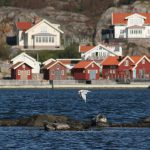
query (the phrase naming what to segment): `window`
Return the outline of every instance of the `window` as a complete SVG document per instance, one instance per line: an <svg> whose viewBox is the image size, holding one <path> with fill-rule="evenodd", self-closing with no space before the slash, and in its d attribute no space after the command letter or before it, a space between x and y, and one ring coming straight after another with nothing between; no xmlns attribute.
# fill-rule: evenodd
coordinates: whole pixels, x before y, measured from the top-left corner
<svg viewBox="0 0 150 150"><path fill-rule="evenodd" d="M39 39L38 41L38 37L36 37L36 41L38 44Z"/></svg>
<svg viewBox="0 0 150 150"><path fill-rule="evenodd" d="M54 37L52 37L52 43L54 43Z"/></svg>
<svg viewBox="0 0 150 150"><path fill-rule="evenodd" d="M49 37L49 43L51 43L51 37Z"/></svg>
<svg viewBox="0 0 150 150"><path fill-rule="evenodd" d="M18 69L18 75L22 74L21 73L20 69L19 71Z"/></svg>
<svg viewBox="0 0 150 150"><path fill-rule="evenodd" d="M116 72L114 68L113 70L113 74L117 73Z"/></svg>
<svg viewBox="0 0 150 150"><path fill-rule="evenodd" d="M47 44L48 40L48 37L45 37L45 41Z"/></svg>
<svg viewBox="0 0 150 150"><path fill-rule="evenodd" d="M145 59L143 59L142 62L142 64L145 64Z"/></svg>
<svg viewBox="0 0 150 150"><path fill-rule="evenodd" d="M120 30L120 34L124 34L124 30Z"/></svg>
<svg viewBox="0 0 150 150"><path fill-rule="evenodd" d="M63 71L62 69L61 74L64 75L64 70Z"/></svg>
<svg viewBox="0 0 150 150"><path fill-rule="evenodd" d="M46 26L42 26L41 29L42 34L43 33L47 33L47 27Z"/></svg>
<svg viewBox="0 0 150 150"><path fill-rule="evenodd" d="M30 75L30 70L27 70L27 75Z"/></svg>
<svg viewBox="0 0 150 150"><path fill-rule="evenodd" d="M39 37L39 43L41 43L41 37Z"/></svg>
<svg viewBox="0 0 150 150"><path fill-rule="evenodd" d="M129 66L129 60L125 60L125 66Z"/></svg>
<svg viewBox="0 0 150 150"><path fill-rule="evenodd" d="M54 71L52 70L48 73L50 73L50 75L54 75Z"/></svg>

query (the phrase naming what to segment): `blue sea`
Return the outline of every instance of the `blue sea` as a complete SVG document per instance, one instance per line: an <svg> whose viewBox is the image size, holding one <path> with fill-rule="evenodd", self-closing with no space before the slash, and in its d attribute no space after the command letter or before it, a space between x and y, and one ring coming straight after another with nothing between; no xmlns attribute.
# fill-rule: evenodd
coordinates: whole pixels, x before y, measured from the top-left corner
<svg viewBox="0 0 150 150"><path fill-rule="evenodd" d="M28 117L37 114L44 114L65 115L78 120L89 120L96 115L100 113L106 116L109 122L121 123L126 122L134 122L145 116L150 116L150 89L91 89L91 91L87 96L87 104L79 97L77 89L54 90L48 89L0 89L0 119L15 119L19 118ZM150 128L105 128L97 130L79 131L53 131L47 132L38 128L24 127L0 127L0 150L150 150Z"/></svg>

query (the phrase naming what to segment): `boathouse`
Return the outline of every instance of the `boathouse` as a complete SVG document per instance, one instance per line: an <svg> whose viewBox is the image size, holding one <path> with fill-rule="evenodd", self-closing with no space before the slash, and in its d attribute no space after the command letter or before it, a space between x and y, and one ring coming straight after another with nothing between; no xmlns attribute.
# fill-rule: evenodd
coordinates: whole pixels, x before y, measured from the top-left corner
<svg viewBox="0 0 150 150"><path fill-rule="evenodd" d="M31 80L32 78L32 67L27 64L24 62L17 62L17 63L12 65L10 69L11 69L11 79L22 80Z"/></svg>
<svg viewBox="0 0 150 150"><path fill-rule="evenodd" d="M64 64L59 61L51 61L51 62L47 64L43 67L44 79L47 80L63 80L67 79L67 68Z"/></svg>
<svg viewBox="0 0 150 150"><path fill-rule="evenodd" d="M100 76L100 66L94 61L90 61L90 60L88 61L81 61L75 65L72 69L72 74L75 80L98 80Z"/></svg>

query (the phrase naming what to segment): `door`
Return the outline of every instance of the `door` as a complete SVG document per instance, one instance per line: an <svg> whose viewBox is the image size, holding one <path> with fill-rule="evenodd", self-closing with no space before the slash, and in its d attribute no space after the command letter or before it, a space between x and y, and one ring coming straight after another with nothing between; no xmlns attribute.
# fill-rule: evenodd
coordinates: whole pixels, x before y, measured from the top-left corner
<svg viewBox="0 0 150 150"><path fill-rule="evenodd" d="M55 79L57 80L61 80L61 70L56 70L55 73Z"/></svg>
<svg viewBox="0 0 150 150"><path fill-rule="evenodd" d="M20 79L23 80L27 80L28 79L27 70L21 70L20 73Z"/></svg>
<svg viewBox="0 0 150 150"><path fill-rule="evenodd" d="M140 79L144 79L145 77L145 71L142 69L139 70L139 75Z"/></svg>
<svg viewBox="0 0 150 150"><path fill-rule="evenodd" d="M96 70L90 70L89 74L90 80L95 80L96 78Z"/></svg>
<svg viewBox="0 0 150 150"><path fill-rule="evenodd" d="M133 72L133 79L136 79L136 69L134 69Z"/></svg>

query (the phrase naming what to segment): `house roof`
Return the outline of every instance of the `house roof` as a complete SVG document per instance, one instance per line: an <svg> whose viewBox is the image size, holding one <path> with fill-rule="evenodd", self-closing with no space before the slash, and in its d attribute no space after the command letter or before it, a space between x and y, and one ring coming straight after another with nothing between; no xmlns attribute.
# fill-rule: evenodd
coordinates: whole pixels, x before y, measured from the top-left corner
<svg viewBox="0 0 150 150"><path fill-rule="evenodd" d="M57 24L53 24L48 21L44 19L43 19L41 20L40 20L34 24L32 23L34 22L16 22L16 27L20 30L28 32L31 28L35 27L39 24L43 22L44 22L53 28L61 33L63 33L63 31L59 29L59 26L61 26Z"/></svg>
<svg viewBox="0 0 150 150"><path fill-rule="evenodd" d="M134 61L135 65L142 57L143 56L130 56L130 58Z"/></svg>
<svg viewBox="0 0 150 150"><path fill-rule="evenodd" d="M96 46L83 46L83 45L79 47L79 52L82 53L86 52L90 50Z"/></svg>
<svg viewBox="0 0 150 150"><path fill-rule="evenodd" d="M12 65L10 68L11 69L15 69L19 67L24 64L25 64L31 67L32 69L33 67L29 65L24 62L17 62L17 63Z"/></svg>
<svg viewBox="0 0 150 150"><path fill-rule="evenodd" d="M13 62L17 60L18 61L20 61L20 57L21 59L22 57L26 59L28 59L39 64L42 64L39 62L35 60L37 59L35 59L29 55L24 52L21 53L12 59L11 58L11 62Z"/></svg>
<svg viewBox="0 0 150 150"><path fill-rule="evenodd" d="M20 30L25 31L32 27L33 26L32 22L16 22L16 27Z"/></svg>
<svg viewBox="0 0 150 150"><path fill-rule="evenodd" d="M85 69L86 68L93 63L94 63L99 67L95 61L87 60L85 61L81 61L74 66L73 69Z"/></svg>
<svg viewBox="0 0 150 150"><path fill-rule="evenodd" d="M101 65L107 65L105 66L110 65L118 65L119 63L118 58L120 57L116 56L109 56L105 59L103 60L105 61L102 61Z"/></svg>
<svg viewBox="0 0 150 150"><path fill-rule="evenodd" d="M44 66L45 69L49 69L58 63L65 67L66 68L67 68L64 64L59 61L51 61L50 63Z"/></svg>
<svg viewBox="0 0 150 150"><path fill-rule="evenodd" d="M127 20L126 17L127 17L134 14L138 14L142 16L146 17L145 22L145 24L150 24L150 13L113 13L112 16L112 23L113 25L120 24L127 24Z"/></svg>

